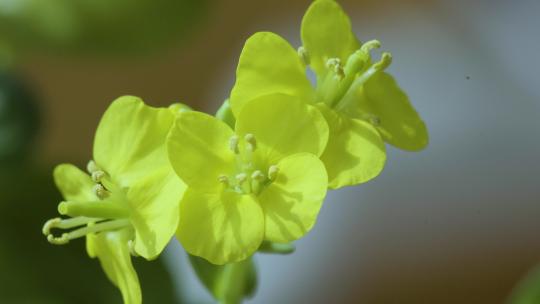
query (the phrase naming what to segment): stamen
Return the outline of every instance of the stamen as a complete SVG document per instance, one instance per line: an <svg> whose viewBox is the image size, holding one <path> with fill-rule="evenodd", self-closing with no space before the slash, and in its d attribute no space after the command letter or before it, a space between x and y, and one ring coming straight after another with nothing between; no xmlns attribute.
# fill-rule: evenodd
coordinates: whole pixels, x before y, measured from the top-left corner
<svg viewBox="0 0 540 304"><path fill-rule="evenodd" d="M239 152L238 146L239 140L238 136L235 135L231 137L229 141L229 148L236 154L240 153Z"/></svg>
<svg viewBox="0 0 540 304"><path fill-rule="evenodd" d="M104 199L108 197L110 193L105 189L103 185L99 184L96 184L92 189L92 190L97 197L101 199Z"/></svg>
<svg viewBox="0 0 540 304"><path fill-rule="evenodd" d="M42 229L42 233L47 236L47 235L51 234L51 231L53 228L66 229L72 228L88 224L88 223L103 220L99 218L92 218L86 217L80 216L82 217L68 218L70 219L55 218L48 220L44 225Z"/></svg>
<svg viewBox="0 0 540 304"><path fill-rule="evenodd" d="M381 60L373 65L372 68L378 71L381 70L381 71L386 69L391 63L392 61L392 57L390 53L386 52L384 52L383 54L382 52Z"/></svg>
<svg viewBox="0 0 540 304"><path fill-rule="evenodd" d="M60 237L55 237L55 236L51 234L47 235L47 239L49 243L56 245L63 245L68 243L69 242L69 238L67 233L63 233Z"/></svg>
<svg viewBox="0 0 540 304"><path fill-rule="evenodd" d="M92 177L92 180L97 183L99 183L104 176L105 176L105 172L100 170L98 170L91 173Z"/></svg>
<svg viewBox="0 0 540 304"><path fill-rule="evenodd" d="M297 50L298 55L303 63L306 66L310 64L310 58L308 53L306 49L302 46L300 46Z"/></svg>
<svg viewBox="0 0 540 304"><path fill-rule="evenodd" d="M265 180L265 177L263 173L259 170L255 170L251 175L251 188L252 192L256 194L260 193L262 187Z"/></svg>
<svg viewBox="0 0 540 304"><path fill-rule="evenodd" d="M343 109L351 100L354 100L354 96L360 86L364 85L369 79L379 72L383 71L390 65L392 61L392 57L390 53L384 52L381 56L380 60L372 65L365 71L359 76L355 79L346 92L343 97L339 99L338 104L334 105L334 109L338 111Z"/></svg>
<svg viewBox="0 0 540 304"><path fill-rule="evenodd" d="M237 192L242 193L247 193L251 192L251 187L250 183L246 183L248 177L246 173L241 173L236 175L237 183L237 184L235 188Z"/></svg>
<svg viewBox="0 0 540 304"><path fill-rule="evenodd" d="M276 165L272 165L269 167L268 174L268 178L272 181L274 181L276 178L279 171L279 169Z"/></svg>
<svg viewBox="0 0 540 304"><path fill-rule="evenodd" d="M362 52L369 53L371 50L380 48L381 47L381 43L377 40L370 40L362 45L360 49Z"/></svg>
<svg viewBox="0 0 540 304"><path fill-rule="evenodd" d="M91 233L98 233L103 231L107 231L114 230L126 227L130 225L130 221L126 219L122 219L118 220L114 220L101 222L96 224L92 224L85 227L74 230L63 234L59 237L55 237L54 235L50 234L47 235L47 239L50 243L58 245L66 244L71 240L79 238Z"/></svg>
<svg viewBox="0 0 540 304"><path fill-rule="evenodd" d="M100 170L98 166L97 165L94 160L90 160L87 165L87 171L91 174L96 171Z"/></svg>
<svg viewBox="0 0 540 304"><path fill-rule="evenodd" d="M244 138L246 142L246 148L251 151L255 151L256 147L257 147L257 143L255 138L253 134L249 133L247 134L246 134Z"/></svg>

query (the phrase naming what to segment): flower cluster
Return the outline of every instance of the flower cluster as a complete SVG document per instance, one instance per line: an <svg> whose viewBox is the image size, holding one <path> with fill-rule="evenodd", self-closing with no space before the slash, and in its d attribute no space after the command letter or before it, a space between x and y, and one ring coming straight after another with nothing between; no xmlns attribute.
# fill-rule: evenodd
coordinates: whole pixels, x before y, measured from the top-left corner
<svg viewBox="0 0 540 304"><path fill-rule="evenodd" d="M114 101L104 115L95 134L93 157L85 173L69 163L60 165L54 170L54 179L65 200L58 205L58 212L65 218L55 218L46 222L42 230L51 244L64 244L76 238L86 237L88 256L98 258L107 276L121 291L125 303L140 303L142 299L137 275L131 263L131 256L141 256L146 259L156 258L174 235L194 259L202 258L214 265L243 265L257 251L279 251L280 244L287 244L304 236L314 225L328 189L334 189L363 183L377 176L383 168L386 160L385 142L405 150L419 150L426 146L428 139L426 127L395 80L385 70L391 63L391 55L385 52L377 62L370 53L381 44L376 40L361 44L352 31L349 19L338 4L331 0L316 0L303 17L301 32L303 46L296 50L278 35L268 32L257 33L248 39L240 56L235 82L230 97L214 117L177 104L167 108L155 108L145 105L139 98L126 96ZM306 74L308 67L316 74L316 85L312 86ZM231 295L222 291L214 293L217 297Z"/></svg>

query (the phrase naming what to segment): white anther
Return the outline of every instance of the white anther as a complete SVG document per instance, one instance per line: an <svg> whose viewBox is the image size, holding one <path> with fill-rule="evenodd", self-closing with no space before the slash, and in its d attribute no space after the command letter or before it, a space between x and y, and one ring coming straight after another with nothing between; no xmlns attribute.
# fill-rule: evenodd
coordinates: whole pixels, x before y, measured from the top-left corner
<svg viewBox="0 0 540 304"><path fill-rule="evenodd" d="M265 178L264 174L259 170L254 171L251 175L251 179L259 181L263 181Z"/></svg>
<svg viewBox="0 0 540 304"><path fill-rule="evenodd" d="M300 46L297 50L298 55L303 63L305 64L303 65L309 65L310 63L310 58L308 53L306 49L302 46Z"/></svg>
<svg viewBox="0 0 540 304"><path fill-rule="evenodd" d="M108 195L108 191L100 184L96 184L92 189L94 193L98 198L103 199L107 197Z"/></svg>
<svg viewBox="0 0 540 304"><path fill-rule="evenodd" d="M273 181L274 180L275 180L279 171L279 169L276 165L272 165L269 167L268 174L268 178Z"/></svg>
<svg viewBox="0 0 540 304"><path fill-rule="evenodd" d="M104 176L105 176L105 172L100 170L98 170L91 173L92 177L92 180L97 183L99 183Z"/></svg>
<svg viewBox="0 0 540 304"><path fill-rule="evenodd" d="M99 168L95 162L96 161L90 160L87 165L87 171L91 174L96 171L100 170Z"/></svg>
<svg viewBox="0 0 540 304"><path fill-rule="evenodd" d="M338 58L329 58L326 62L326 67L332 69L336 68L334 67L340 65L341 65L341 60Z"/></svg>
<svg viewBox="0 0 540 304"><path fill-rule="evenodd" d="M247 177L247 174L243 173L239 173L241 174L237 174L236 177L235 177L239 184L241 184L246 181Z"/></svg>
<svg viewBox="0 0 540 304"><path fill-rule="evenodd" d="M238 136L235 135L231 137L229 141L229 148L236 154L238 154L239 153L238 146L239 139Z"/></svg>
<svg viewBox="0 0 540 304"><path fill-rule="evenodd" d="M339 80L343 79L345 76L344 70L340 59L338 58L331 58L327 60L326 64L327 68L331 69L334 73L335 74L334 77Z"/></svg>
<svg viewBox="0 0 540 304"><path fill-rule="evenodd" d="M225 185L229 185L229 178L225 175L221 175L218 177L218 181L223 184Z"/></svg>
<svg viewBox="0 0 540 304"><path fill-rule="evenodd" d="M244 138L247 144L247 148L252 151L253 151L256 149L257 145L257 143L254 135L250 133L247 133Z"/></svg>

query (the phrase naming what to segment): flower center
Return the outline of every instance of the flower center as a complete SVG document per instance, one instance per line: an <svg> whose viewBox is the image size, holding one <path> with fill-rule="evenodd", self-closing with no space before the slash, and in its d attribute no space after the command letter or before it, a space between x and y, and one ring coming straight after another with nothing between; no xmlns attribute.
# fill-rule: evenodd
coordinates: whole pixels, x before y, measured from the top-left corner
<svg viewBox="0 0 540 304"><path fill-rule="evenodd" d="M344 66L340 59L336 58L331 58L327 60L326 65L328 72L322 77L317 85L316 92L316 98L318 102L322 102L337 111L341 111L355 101L355 97L360 87L364 85L367 81L377 73L385 70L391 63L392 58L390 53L383 52L380 61L372 64L370 54L371 49L380 48L380 42L376 40L366 42L361 48L349 56ZM380 124L380 119L372 114L364 113L360 117L374 124Z"/></svg>
<svg viewBox="0 0 540 304"><path fill-rule="evenodd" d="M225 191L233 191L240 194L259 194L263 189L276 179L279 169L276 165L269 166L266 170L256 163L254 153L257 149L257 142L253 134L246 134L242 140L236 135L232 136L229 141L229 148L236 154L236 170L231 174L222 174L218 176L218 180L223 186Z"/></svg>
<svg viewBox="0 0 540 304"><path fill-rule="evenodd" d="M50 243L59 245L68 243L71 240L86 236L87 234L115 230L131 226L129 219L129 211L127 207L124 203L125 199L121 190L112 182L107 173L102 170L96 165L94 161L90 161L87 167L87 169L96 185L91 189L97 200L81 201L67 201L61 202L58 206L58 211L61 215L65 215L71 217L66 219L58 218L54 218L46 222L43 227L42 231ZM55 236L52 231L54 229L68 230L59 236Z"/></svg>

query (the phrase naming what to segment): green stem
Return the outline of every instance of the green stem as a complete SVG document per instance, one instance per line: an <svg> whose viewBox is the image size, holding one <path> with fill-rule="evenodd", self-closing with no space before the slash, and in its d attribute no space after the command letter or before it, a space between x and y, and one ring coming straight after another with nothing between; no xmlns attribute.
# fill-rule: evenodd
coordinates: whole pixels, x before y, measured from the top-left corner
<svg viewBox="0 0 540 304"><path fill-rule="evenodd" d="M230 127L234 129L236 121L236 120L233 113L229 103L229 99L226 99L215 114L216 118L217 118L223 121L229 125Z"/></svg>

